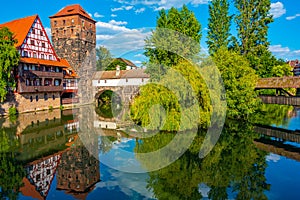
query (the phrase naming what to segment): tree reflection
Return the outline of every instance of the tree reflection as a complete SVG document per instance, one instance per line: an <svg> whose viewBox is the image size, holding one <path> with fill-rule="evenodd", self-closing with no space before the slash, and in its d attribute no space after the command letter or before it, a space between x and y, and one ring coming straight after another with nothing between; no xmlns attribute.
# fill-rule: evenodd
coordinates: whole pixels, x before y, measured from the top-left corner
<svg viewBox="0 0 300 200"><path fill-rule="evenodd" d="M23 185L22 180L25 175L25 172L23 168L22 163L18 162L15 158L17 154L13 151L19 143L18 142L17 138L13 137L13 134L11 134L11 129L2 128L1 130L0 128L0 199L17 199L19 191L19 190L22 186Z"/></svg>
<svg viewBox="0 0 300 200"><path fill-rule="evenodd" d="M268 125L279 125L288 126L289 120L295 112L293 106L284 105L270 104L262 104L258 110L256 114L251 117L253 122L257 124Z"/></svg>
<svg viewBox="0 0 300 200"><path fill-rule="evenodd" d="M200 199L206 195L211 199L226 199L230 198L245 199L267 199L264 193L265 190L269 190L269 186L266 182L265 174L266 164L265 158L266 153L256 148L252 141L258 136L252 131L253 127L249 124L232 121L227 121L220 139L211 152L203 159L199 159L198 154L206 133L205 131L199 131L193 143L185 154L169 166L159 170L149 173L148 189L153 191L156 198L161 199ZM173 138L164 134L158 134L153 137L143 139L137 146L135 151L139 153L151 152L164 146L164 145ZM208 193L206 194L199 189L199 185L203 183L210 188ZM140 160L143 166L147 168L150 163Z"/></svg>

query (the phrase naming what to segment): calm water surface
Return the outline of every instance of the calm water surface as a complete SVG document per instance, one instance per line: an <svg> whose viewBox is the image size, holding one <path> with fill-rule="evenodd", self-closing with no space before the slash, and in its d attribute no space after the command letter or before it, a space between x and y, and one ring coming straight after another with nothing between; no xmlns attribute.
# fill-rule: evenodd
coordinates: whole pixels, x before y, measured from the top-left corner
<svg viewBox="0 0 300 200"><path fill-rule="evenodd" d="M253 118L254 124L247 124L228 120L225 125L220 139L212 151L203 159L199 159L198 153L205 136L205 131L198 131L189 149L177 160L168 166L156 171L146 172L158 162L154 158L151 162L142 159L139 153L153 152L168 144L174 138L174 134L159 133L147 138L135 138L120 131L109 129L114 123L98 115L93 107L86 110L78 109L63 111L56 110L49 112L21 115L16 120L2 119L0 133L0 153L1 157L0 172L0 197L6 199L180 199L300 199L300 130L300 111L296 108L285 106L268 105L263 112ZM107 165L107 159L118 165L133 163L146 173L128 173L114 169ZM166 155L165 159L171 159L171 155ZM97 127L105 127L101 130Z"/></svg>

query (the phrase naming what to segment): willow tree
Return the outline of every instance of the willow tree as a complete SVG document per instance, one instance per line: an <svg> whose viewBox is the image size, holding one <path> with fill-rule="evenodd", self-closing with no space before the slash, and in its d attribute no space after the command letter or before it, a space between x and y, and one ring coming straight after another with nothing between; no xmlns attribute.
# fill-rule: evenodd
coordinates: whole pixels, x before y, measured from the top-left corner
<svg viewBox="0 0 300 200"><path fill-rule="evenodd" d="M192 57L200 52L201 26L200 22L196 18L193 12L191 11L184 5L181 10L172 7L167 13L163 8L159 13L156 24L156 29L152 33L152 35L145 40L145 54L149 59L149 63L152 63L147 67L147 71L151 76L153 72L154 73L165 73L165 70L178 63L185 59L191 59Z"/></svg>
<svg viewBox="0 0 300 200"><path fill-rule="evenodd" d="M228 47L231 33L230 35L230 28L232 16L229 15L229 4L227 0L212 0L210 5L209 6L209 10L208 29L207 44L209 49L209 53L212 54L216 52L220 47Z"/></svg>
<svg viewBox="0 0 300 200"><path fill-rule="evenodd" d="M14 46L17 42L18 41L14 38L13 34L8 28L4 27L0 29L0 102L4 101L7 93L10 88L15 86L15 82L14 77L12 72L14 67L18 65L19 59L19 54L15 47Z"/></svg>

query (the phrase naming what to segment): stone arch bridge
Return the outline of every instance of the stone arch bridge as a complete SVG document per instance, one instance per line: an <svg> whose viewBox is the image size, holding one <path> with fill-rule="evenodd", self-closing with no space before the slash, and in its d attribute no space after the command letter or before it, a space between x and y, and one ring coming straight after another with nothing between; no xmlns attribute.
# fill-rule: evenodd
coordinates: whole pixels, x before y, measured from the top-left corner
<svg viewBox="0 0 300 200"><path fill-rule="evenodd" d="M132 70L124 70L104 71L100 71L95 73L93 77L93 82L92 80L95 101L97 100L103 92L109 90L115 92L121 99L123 105L129 105L134 96L136 96L139 92L139 86L146 84L149 80L150 76L145 73L145 69L134 69Z"/></svg>

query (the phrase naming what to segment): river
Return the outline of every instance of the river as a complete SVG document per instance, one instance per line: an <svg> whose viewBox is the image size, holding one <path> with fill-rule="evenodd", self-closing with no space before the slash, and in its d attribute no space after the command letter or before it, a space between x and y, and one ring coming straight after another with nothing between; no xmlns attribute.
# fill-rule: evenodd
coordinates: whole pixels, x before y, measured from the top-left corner
<svg viewBox="0 0 300 200"><path fill-rule="evenodd" d="M253 123L243 123L231 120L226 121L220 138L208 155L200 160L199 151L206 136L206 130L190 131L177 139L177 134L165 133L140 133L138 127L124 130L114 130L115 122L100 115L94 107L77 108L72 110L57 110L25 114L20 115L15 119L4 118L0 120L0 153L1 157L0 174L0 197L6 199L179 199L300 199L300 130L300 110L289 106L266 105L265 112L261 113L254 117ZM175 141L174 146L168 145Z"/></svg>

